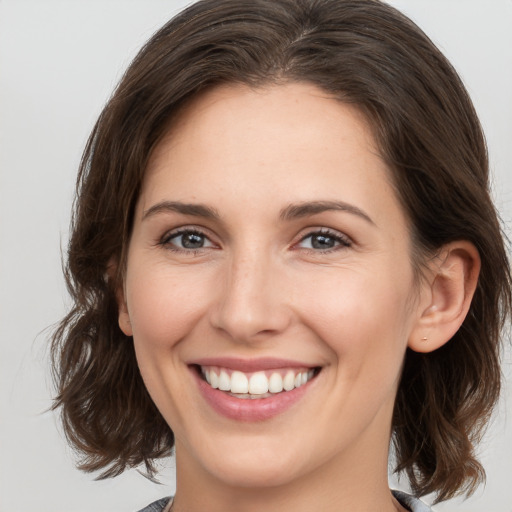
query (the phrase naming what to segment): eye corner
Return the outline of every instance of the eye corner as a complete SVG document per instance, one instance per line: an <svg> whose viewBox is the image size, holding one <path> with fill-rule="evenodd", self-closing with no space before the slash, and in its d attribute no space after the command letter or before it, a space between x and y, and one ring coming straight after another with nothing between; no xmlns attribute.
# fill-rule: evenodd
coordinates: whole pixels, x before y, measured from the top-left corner
<svg viewBox="0 0 512 512"><path fill-rule="evenodd" d="M186 226L166 231L157 241L157 245L172 252L177 253L190 255L191 254L195 255L213 249L218 249L220 246L213 241L211 235L204 232L204 230L193 227Z"/></svg>
<svg viewBox="0 0 512 512"><path fill-rule="evenodd" d="M316 254L324 254L352 247L353 241L345 234L333 229L324 227L317 228L311 229L308 232L300 236L299 240L294 244L294 248L299 250L303 249ZM309 246L306 245L309 239Z"/></svg>

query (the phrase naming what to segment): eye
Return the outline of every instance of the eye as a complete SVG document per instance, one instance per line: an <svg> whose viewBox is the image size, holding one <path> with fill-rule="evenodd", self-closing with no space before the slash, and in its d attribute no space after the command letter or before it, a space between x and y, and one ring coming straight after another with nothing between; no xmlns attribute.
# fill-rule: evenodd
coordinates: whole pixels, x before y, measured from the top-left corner
<svg viewBox="0 0 512 512"><path fill-rule="evenodd" d="M351 243L348 238L338 233L323 229L309 234L302 238L297 247L318 251L325 251L334 250L337 248L350 247Z"/></svg>
<svg viewBox="0 0 512 512"><path fill-rule="evenodd" d="M170 246L171 249L180 251L192 251L210 247L214 247L214 245L205 234L199 231L190 229L183 229L177 232L173 232L165 236L161 242L162 245L166 246Z"/></svg>

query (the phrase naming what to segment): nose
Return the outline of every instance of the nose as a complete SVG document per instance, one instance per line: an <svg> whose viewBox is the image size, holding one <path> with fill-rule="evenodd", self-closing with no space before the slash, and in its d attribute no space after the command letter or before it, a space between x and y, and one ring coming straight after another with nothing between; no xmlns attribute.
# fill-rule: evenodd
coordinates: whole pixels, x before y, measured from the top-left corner
<svg viewBox="0 0 512 512"><path fill-rule="evenodd" d="M292 318L292 310L290 306L290 291L286 283L285 270L270 256L255 252L238 257L233 257L222 273L222 280L216 305L211 309L211 322L214 328L222 331L235 341L242 343L249 343L259 340L267 339L284 331L290 325Z"/></svg>

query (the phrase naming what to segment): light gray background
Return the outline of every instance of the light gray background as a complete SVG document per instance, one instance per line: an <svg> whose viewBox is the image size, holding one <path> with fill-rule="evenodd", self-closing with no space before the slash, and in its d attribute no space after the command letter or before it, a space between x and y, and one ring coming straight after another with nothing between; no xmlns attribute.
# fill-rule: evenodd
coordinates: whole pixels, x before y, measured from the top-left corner
<svg viewBox="0 0 512 512"><path fill-rule="evenodd" d="M173 491L173 462L168 462L162 477L163 486L152 484L133 470L114 480L98 482L74 469L73 456L57 426L54 414L46 411L52 403L46 351L47 327L64 315L67 299L60 268L60 246L66 245L75 174L88 133L124 69L143 42L187 1L177 0L0 0L0 439L0 512L131 511ZM512 208L512 0L392 0L394 4L413 18L434 40L458 68L474 100L488 138L494 177L495 198L510 232ZM512 365L509 351L503 365L508 384L495 421L480 450L488 475L488 485L467 501L448 502L435 508L439 511L486 512L512 512Z"/></svg>

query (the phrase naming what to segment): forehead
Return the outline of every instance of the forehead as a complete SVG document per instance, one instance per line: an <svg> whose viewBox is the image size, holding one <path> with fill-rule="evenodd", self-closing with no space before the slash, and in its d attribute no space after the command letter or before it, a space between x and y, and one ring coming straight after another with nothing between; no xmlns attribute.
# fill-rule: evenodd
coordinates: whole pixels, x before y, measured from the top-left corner
<svg viewBox="0 0 512 512"><path fill-rule="evenodd" d="M176 200L211 200L215 191L218 200L227 197L234 189L248 201L268 200L271 195L288 195L290 200L307 201L321 194L323 199L345 199L342 195L350 193L352 201L372 202L366 193L377 184L382 192L382 185L395 198L388 181L390 173L380 156L366 118L356 107L338 101L313 85L301 83L292 83L255 89L240 85L226 85L210 90L195 98L185 106L151 156L145 177L141 200L145 209L152 202L164 199L163 194L172 194Z"/></svg>
<svg viewBox="0 0 512 512"><path fill-rule="evenodd" d="M356 105L342 102L334 96L312 84L301 82L286 82L279 85L268 85L255 88L242 84L225 84L207 90L194 96L179 108L168 128L166 134L151 155L149 169L163 151L180 142L192 132L196 136L203 134L221 136L235 121L238 134L246 136L251 131L255 135L260 123L266 123L266 132L272 137L271 129L278 130L279 140L283 139L285 131L292 136L301 127L300 137L309 136L301 141L302 145L315 140L318 129L328 121L336 135L348 136L357 133L364 142L376 150L376 144L366 117ZM340 110L344 111L345 117L352 117L351 128L343 133L343 127L340 123ZM276 120L278 116L283 120L279 126ZM269 113L276 114L269 118Z"/></svg>

